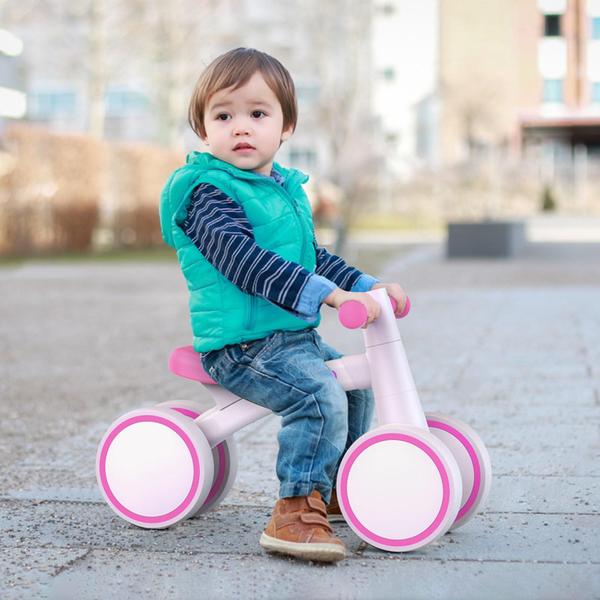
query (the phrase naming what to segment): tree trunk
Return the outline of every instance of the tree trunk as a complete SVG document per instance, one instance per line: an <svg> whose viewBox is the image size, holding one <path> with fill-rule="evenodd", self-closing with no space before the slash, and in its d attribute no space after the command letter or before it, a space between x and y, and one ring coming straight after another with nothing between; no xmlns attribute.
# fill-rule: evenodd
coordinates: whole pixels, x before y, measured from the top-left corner
<svg viewBox="0 0 600 600"><path fill-rule="evenodd" d="M88 132L92 135L99 138L104 137L106 108L105 100L106 86L106 40L104 28L104 0L90 0L89 14L90 56L88 82Z"/></svg>

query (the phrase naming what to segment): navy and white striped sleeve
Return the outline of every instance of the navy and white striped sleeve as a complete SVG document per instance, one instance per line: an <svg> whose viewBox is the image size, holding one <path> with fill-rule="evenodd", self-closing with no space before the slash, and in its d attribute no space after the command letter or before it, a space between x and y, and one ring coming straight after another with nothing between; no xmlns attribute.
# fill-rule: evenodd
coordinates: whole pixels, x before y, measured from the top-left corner
<svg viewBox="0 0 600 600"><path fill-rule="evenodd" d="M242 207L213 185L201 184L194 190L186 218L182 224L182 229L209 262L230 281L244 292L261 297L308 321L314 320L324 299L336 286L320 275L312 273L296 263L283 259L280 255L256 245L251 225Z"/></svg>
<svg viewBox="0 0 600 600"><path fill-rule="evenodd" d="M349 265L340 257L330 253L323 247L318 246L315 238L313 242L317 256L316 273L326 278L334 283L340 288L347 291L358 292L364 292L370 290L374 284L379 282L379 280L369 275L363 273L359 270Z"/></svg>

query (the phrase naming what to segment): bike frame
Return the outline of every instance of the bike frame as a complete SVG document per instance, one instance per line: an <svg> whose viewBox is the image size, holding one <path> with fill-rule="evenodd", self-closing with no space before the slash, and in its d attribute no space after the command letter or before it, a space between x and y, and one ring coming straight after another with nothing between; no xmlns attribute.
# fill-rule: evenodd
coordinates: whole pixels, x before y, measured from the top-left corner
<svg viewBox="0 0 600 600"><path fill-rule="evenodd" d="M373 388L378 426L395 423L415 426L428 431L426 419L420 402L393 311L385 289L379 289L368 292L381 306L381 315L363 331L365 352L325 362L344 390ZM216 406L196 418L195 422L203 432L212 448L246 426L270 414L271 410L239 397L217 384L206 384L207 389L215 401Z"/></svg>

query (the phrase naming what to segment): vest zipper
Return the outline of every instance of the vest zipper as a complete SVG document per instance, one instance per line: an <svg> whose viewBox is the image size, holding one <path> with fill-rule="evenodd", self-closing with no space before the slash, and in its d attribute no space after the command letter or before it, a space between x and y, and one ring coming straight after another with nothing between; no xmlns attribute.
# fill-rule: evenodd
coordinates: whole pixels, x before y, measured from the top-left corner
<svg viewBox="0 0 600 600"><path fill-rule="evenodd" d="M306 241L304 233L304 228L303 224L302 219L297 208L296 203L291 194L280 185L275 182L272 183L277 186L279 193L283 193L286 198L286 200L292 207L294 213L296 217L297 222L300 229L301 239L301 243L300 264L303 265L306 245Z"/></svg>
<svg viewBox="0 0 600 600"><path fill-rule="evenodd" d="M246 321L246 327L244 328L251 330L254 325L254 312L256 297L252 295L249 300L248 311Z"/></svg>

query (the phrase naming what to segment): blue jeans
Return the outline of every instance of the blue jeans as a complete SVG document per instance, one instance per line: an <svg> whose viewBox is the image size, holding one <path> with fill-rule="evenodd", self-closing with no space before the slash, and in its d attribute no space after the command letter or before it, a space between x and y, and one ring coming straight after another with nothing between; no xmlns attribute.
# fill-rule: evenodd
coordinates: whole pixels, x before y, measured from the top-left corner
<svg viewBox="0 0 600 600"><path fill-rule="evenodd" d="M340 462L345 452L354 441L369 429L373 415L374 404L371 390L357 390L345 392L324 362L343 356L323 341L313 328L300 331L278 331L265 338L209 352L202 356L203 366L215 381L235 394L271 410L283 418L278 436L279 446L276 470L280 485L279 498L308 495L315 489L320 492L325 502L329 502Z"/></svg>

